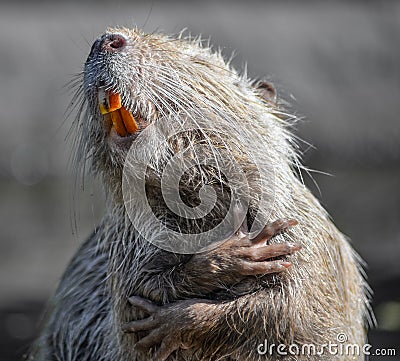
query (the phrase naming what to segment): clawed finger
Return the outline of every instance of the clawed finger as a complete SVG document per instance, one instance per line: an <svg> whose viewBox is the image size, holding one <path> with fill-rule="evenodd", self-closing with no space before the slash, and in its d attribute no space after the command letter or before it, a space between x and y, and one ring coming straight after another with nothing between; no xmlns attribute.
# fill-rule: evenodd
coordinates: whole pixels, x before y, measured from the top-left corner
<svg viewBox="0 0 400 361"><path fill-rule="evenodd" d="M251 240L253 244L266 241L279 234L283 232L289 228L294 226L298 224L298 223L295 219L291 219L289 220L278 220L264 227L264 228L256 237Z"/></svg>
<svg viewBox="0 0 400 361"><path fill-rule="evenodd" d="M278 261L255 262L243 261L241 263L239 272L244 276L259 275L263 275L272 273L276 273L284 271L292 265L290 262L278 260Z"/></svg>
<svg viewBox="0 0 400 361"><path fill-rule="evenodd" d="M160 347L159 348L156 352L151 360L154 361L164 361L168 359L168 358L172 353L173 352L179 348L179 343L171 336L167 336L162 342Z"/></svg>
<svg viewBox="0 0 400 361"><path fill-rule="evenodd" d="M158 325L158 321L153 318L153 317L143 319L129 322L122 325L122 331L126 333L132 332L145 331L152 329Z"/></svg>
<svg viewBox="0 0 400 361"><path fill-rule="evenodd" d="M255 247L244 247L241 252L241 256L245 258L249 259L253 261L262 261L268 259L292 254L297 251L301 249L301 245L295 243L291 243L287 242L288 243L281 243Z"/></svg>
<svg viewBox="0 0 400 361"><path fill-rule="evenodd" d="M143 350L146 349L153 347L159 344L163 339L166 335L161 331L161 328L157 328L151 332L146 336L140 340L135 344L135 348Z"/></svg>
<svg viewBox="0 0 400 361"><path fill-rule="evenodd" d="M138 296L131 296L128 300L132 306L137 307L151 314L156 312L157 311L159 307L153 303L142 298Z"/></svg>

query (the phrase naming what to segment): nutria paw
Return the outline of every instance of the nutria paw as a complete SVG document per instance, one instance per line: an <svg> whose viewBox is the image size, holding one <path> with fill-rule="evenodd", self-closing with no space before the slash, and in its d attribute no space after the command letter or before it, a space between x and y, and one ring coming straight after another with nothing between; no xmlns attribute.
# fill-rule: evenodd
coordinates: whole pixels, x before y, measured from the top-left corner
<svg viewBox="0 0 400 361"><path fill-rule="evenodd" d="M196 316L196 306L201 305L201 300L184 300L161 306L156 305L156 304L138 296L133 296L128 299L131 305L147 313L150 317L126 323L122 325L122 331L126 333L134 333L147 330L148 334L139 340L134 346L137 351L142 353L147 354L151 348L157 348L151 360L156 361L164 361L176 350L180 348L185 349L192 347L191 336L191 331L195 330L198 322Z"/></svg>
<svg viewBox="0 0 400 361"><path fill-rule="evenodd" d="M273 237L284 232L289 228L298 224L297 220L278 220L265 226L263 230L254 238L250 238L244 226L242 226L236 234L217 248L194 255L186 265L186 269L191 268L191 273L195 274L197 269L198 282L199 284L204 276L204 282L209 284L213 282L223 285L229 285L241 280L247 276L262 275L281 272L293 265L287 260L277 258L288 256L301 249L299 244L290 242L271 244L265 244Z"/></svg>

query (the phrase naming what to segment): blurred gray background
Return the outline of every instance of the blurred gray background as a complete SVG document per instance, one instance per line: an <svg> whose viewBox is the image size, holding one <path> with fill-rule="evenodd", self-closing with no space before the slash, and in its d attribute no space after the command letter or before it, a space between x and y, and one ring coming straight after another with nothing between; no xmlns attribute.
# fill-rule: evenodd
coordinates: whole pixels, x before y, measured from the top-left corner
<svg viewBox="0 0 400 361"><path fill-rule="evenodd" d="M104 203L99 186L89 179L84 190L73 191L74 181L68 161L72 145L64 140L74 117L64 115L72 95L65 86L75 73L80 72L93 40L110 25L137 26L146 30L176 33L185 27L193 34L202 34L228 57L235 51L234 66L242 69L247 62L249 76L269 79L277 86L279 96L288 101L292 112L304 118L297 126L297 134L315 148L302 144L304 162L311 168L333 175L312 174L320 189L304 174L306 182L328 210L341 230L350 237L355 247L368 264L367 273L375 295L374 307L379 324L370 334L370 343L376 348L396 348L397 356L381 359L400 359L400 162L400 1L247 1L151 2L128 1L74 2L19 2L0 5L0 196L0 360L18 360L35 334L40 315L70 257L101 217Z"/></svg>

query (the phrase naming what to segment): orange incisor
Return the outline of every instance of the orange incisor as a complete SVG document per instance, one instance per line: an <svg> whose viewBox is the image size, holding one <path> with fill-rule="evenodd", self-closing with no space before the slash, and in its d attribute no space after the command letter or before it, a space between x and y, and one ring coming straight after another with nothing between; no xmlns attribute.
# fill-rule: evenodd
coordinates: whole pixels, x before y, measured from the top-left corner
<svg viewBox="0 0 400 361"><path fill-rule="evenodd" d="M104 88L99 88L99 95L98 93L100 112L103 114L110 114L113 126L118 134L121 136L126 136L126 135L135 133L139 128L137 123L131 112L122 106L121 98L120 94L117 94L105 91Z"/></svg>

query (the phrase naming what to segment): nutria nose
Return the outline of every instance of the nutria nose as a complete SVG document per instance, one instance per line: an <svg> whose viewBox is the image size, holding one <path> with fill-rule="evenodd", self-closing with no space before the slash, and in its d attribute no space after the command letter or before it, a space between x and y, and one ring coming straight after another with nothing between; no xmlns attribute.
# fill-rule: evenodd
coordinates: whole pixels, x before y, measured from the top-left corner
<svg viewBox="0 0 400 361"><path fill-rule="evenodd" d="M122 50L125 46L127 41L125 37L119 34L108 34L104 36L102 43L102 49L105 51L110 52L114 52Z"/></svg>

